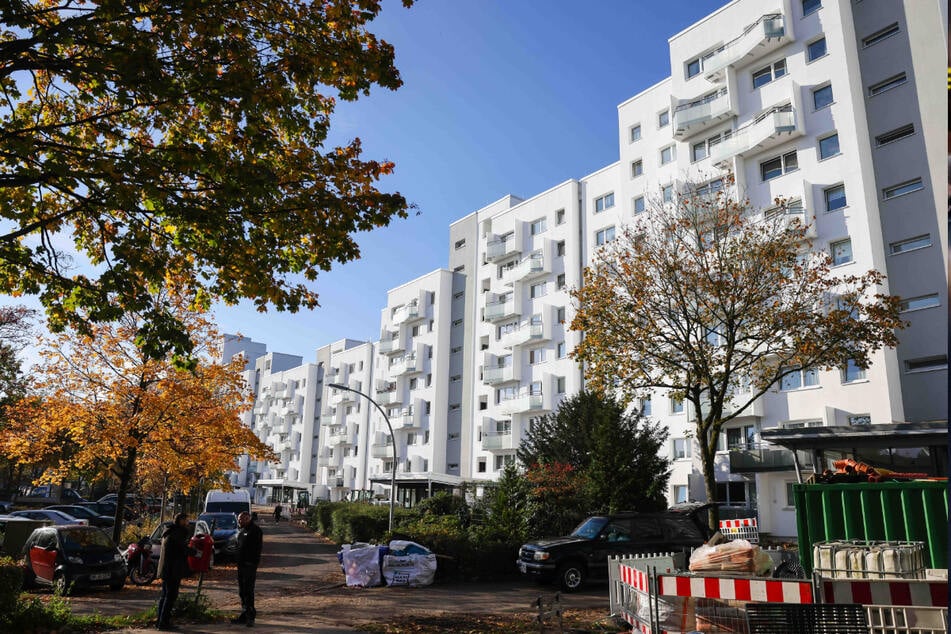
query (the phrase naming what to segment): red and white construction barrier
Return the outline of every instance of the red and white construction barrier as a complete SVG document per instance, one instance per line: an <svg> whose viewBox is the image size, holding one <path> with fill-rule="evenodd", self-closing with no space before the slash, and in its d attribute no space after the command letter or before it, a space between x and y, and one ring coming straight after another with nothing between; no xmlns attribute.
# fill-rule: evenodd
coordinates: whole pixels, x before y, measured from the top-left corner
<svg viewBox="0 0 951 634"><path fill-rule="evenodd" d="M756 545L759 541L758 527L756 518L741 518L737 519L719 520L719 531L727 540L744 539Z"/></svg>
<svg viewBox="0 0 951 634"><path fill-rule="evenodd" d="M649 592L649 576L647 572L622 564L618 564L618 570L621 581L634 589L645 593Z"/></svg>
<svg viewBox="0 0 951 634"><path fill-rule="evenodd" d="M813 603L812 581L777 580L769 579L676 575L657 575L658 595L746 601L775 602L806 604Z"/></svg>
<svg viewBox="0 0 951 634"><path fill-rule="evenodd" d="M903 580L822 580L822 598L825 603L858 603L864 605L881 605L935 607L948 607L948 585L947 581Z"/></svg>

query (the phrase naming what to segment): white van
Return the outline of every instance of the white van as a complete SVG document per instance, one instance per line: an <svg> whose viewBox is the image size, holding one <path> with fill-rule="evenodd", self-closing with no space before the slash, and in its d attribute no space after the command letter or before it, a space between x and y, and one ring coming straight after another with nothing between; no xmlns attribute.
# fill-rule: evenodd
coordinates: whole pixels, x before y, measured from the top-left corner
<svg viewBox="0 0 951 634"><path fill-rule="evenodd" d="M203 512L207 513L214 512L229 512L237 514L244 512L251 513L251 501L249 492L246 490L237 489L229 492L221 490L212 490L207 493Z"/></svg>

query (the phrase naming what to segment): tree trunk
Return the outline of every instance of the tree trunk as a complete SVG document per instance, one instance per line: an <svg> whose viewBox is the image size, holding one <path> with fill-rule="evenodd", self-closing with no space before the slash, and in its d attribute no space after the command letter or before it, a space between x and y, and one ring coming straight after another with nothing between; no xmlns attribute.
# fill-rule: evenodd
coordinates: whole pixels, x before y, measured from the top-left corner
<svg viewBox="0 0 951 634"><path fill-rule="evenodd" d="M131 447L128 451L119 471L119 487L117 493L117 506L112 538L115 543L119 546L124 519L124 509L128 490L134 471L137 454L137 448Z"/></svg>
<svg viewBox="0 0 951 634"><path fill-rule="evenodd" d="M717 531L719 527L719 508L717 504L717 491L715 473L714 469L716 453L715 444L711 443L706 430L697 430L702 432L698 434L698 441L700 446L701 460L701 467L707 500L712 505L708 511L708 524L711 531Z"/></svg>

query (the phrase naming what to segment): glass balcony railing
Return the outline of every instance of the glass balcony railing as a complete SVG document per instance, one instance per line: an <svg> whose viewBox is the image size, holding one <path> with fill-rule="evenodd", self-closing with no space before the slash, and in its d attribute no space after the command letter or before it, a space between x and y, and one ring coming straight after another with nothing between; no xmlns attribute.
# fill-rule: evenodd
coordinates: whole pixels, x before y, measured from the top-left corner
<svg viewBox="0 0 951 634"><path fill-rule="evenodd" d="M531 324L525 324L514 330L506 333L501 337L500 341L503 347L510 348L531 342L542 341L545 337L543 324L535 323Z"/></svg>
<svg viewBox="0 0 951 634"><path fill-rule="evenodd" d="M509 238L504 240L490 240L487 245L486 252L486 259L490 261L500 259L519 252L514 238Z"/></svg>
<svg viewBox="0 0 951 634"><path fill-rule="evenodd" d="M715 93L694 101L678 105L673 114L674 138L681 140L705 129L725 118L736 114L729 92L725 87Z"/></svg>
<svg viewBox="0 0 951 634"><path fill-rule="evenodd" d="M495 432L483 433L482 440L482 449L487 451L498 450L507 450L516 448L514 438L511 432Z"/></svg>
<svg viewBox="0 0 951 634"><path fill-rule="evenodd" d="M500 409L502 413L513 414L534 411L543 409L543 394L526 394L503 400L500 404Z"/></svg>
<svg viewBox="0 0 951 634"><path fill-rule="evenodd" d="M393 452L392 443L384 443L382 444L373 444L370 448L370 454L372 458L383 459L388 458L392 458Z"/></svg>
<svg viewBox="0 0 951 634"><path fill-rule="evenodd" d="M507 271L503 272L501 280L504 284L510 285L515 282L533 278L546 273L544 257L540 254L535 254L523 260L518 264Z"/></svg>
<svg viewBox="0 0 951 634"><path fill-rule="evenodd" d="M502 301L490 302L486 304L484 313L485 319L490 321L504 318L515 314L515 304L514 299L507 299L509 300Z"/></svg>
<svg viewBox="0 0 951 634"><path fill-rule="evenodd" d="M766 444L750 443L741 446L729 448L729 460L731 473L749 473L792 470L796 467L791 450ZM800 451L797 452L800 467L812 466L812 458L810 452Z"/></svg>
<svg viewBox="0 0 951 634"><path fill-rule="evenodd" d="M389 365L389 372L393 375L398 375L405 374L417 371L417 360L415 355L407 355L397 360Z"/></svg>
<svg viewBox="0 0 951 634"><path fill-rule="evenodd" d="M396 310L393 315L392 322L394 324L400 324L420 317L419 307L417 303L412 303L403 306Z"/></svg>
<svg viewBox="0 0 951 634"><path fill-rule="evenodd" d="M802 134L802 130L798 126L796 114L792 107L787 105L774 108L762 114L754 120L733 132L732 136L722 141L711 149L710 157L713 164L717 165L725 163L735 157L761 151L787 141L790 136Z"/></svg>
<svg viewBox="0 0 951 634"><path fill-rule="evenodd" d="M719 52L704 61L704 74L709 81L722 81L727 67L750 63L770 53L790 41L786 36L785 22L783 14L771 13L762 16L755 22L744 29L743 33L728 43Z"/></svg>
<svg viewBox="0 0 951 634"><path fill-rule="evenodd" d="M489 385L514 380L514 369L512 366L490 367L492 366L483 368L483 383Z"/></svg>
<svg viewBox="0 0 951 634"><path fill-rule="evenodd" d="M383 354L391 354L395 352L401 351L404 349L400 338L396 337L388 339L381 339L379 343L379 351Z"/></svg>

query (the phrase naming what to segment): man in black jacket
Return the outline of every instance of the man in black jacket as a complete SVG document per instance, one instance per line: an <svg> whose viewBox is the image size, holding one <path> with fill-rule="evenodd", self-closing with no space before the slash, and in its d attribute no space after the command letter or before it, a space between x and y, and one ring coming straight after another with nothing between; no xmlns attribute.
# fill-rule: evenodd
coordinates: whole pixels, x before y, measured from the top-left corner
<svg viewBox="0 0 951 634"><path fill-rule="evenodd" d="M179 629L170 622L171 613L178 595L181 581L188 571L187 558L189 550L188 543L188 524L187 515L182 512L175 516L174 522L163 532L158 572L162 580L162 587L157 609L157 626L159 630L169 631Z"/></svg>
<svg viewBox="0 0 951 634"><path fill-rule="evenodd" d="M254 604L254 590L257 568L260 561L263 542L263 536L262 531L249 513L243 511L238 517L238 522L240 529L237 536L238 545L237 560L239 594L242 606L242 613L232 621L236 623L244 623L249 627L253 626L256 615Z"/></svg>

